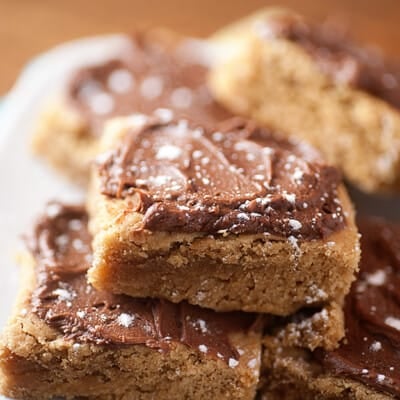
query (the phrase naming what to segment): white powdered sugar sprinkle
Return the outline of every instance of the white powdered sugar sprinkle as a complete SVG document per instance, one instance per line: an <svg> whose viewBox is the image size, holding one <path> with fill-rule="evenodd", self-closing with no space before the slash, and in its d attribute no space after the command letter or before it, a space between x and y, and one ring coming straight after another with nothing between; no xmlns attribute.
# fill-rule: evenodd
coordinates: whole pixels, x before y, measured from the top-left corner
<svg viewBox="0 0 400 400"><path fill-rule="evenodd" d="M200 352L207 353L208 351L208 347L206 345L202 344L198 346Z"/></svg>
<svg viewBox="0 0 400 400"><path fill-rule="evenodd" d="M73 300L74 296L74 293L63 288L57 288L52 292L54 296L55 295L58 296L58 300L63 301L69 301Z"/></svg>
<svg viewBox="0 0 400 400"><path fill-rule="evenodd" d="M122 313L118 316L117 320L118 324L124 327L128 328L132 325L135 318L132 316L126 313Z"/></svg>
<svg viewBox="0 0 400 400"><path fill-rule="evenodd" d="M72 345L72 349L75 351L78 351L80 349L81 345L80 343L75 343Z"/></svg>
<svg viewBox="0 0 400 400"><path fill-rule="evenodd" d="M372 274L367 275L367 281L370 285L377 286L381 286L385 284L386 280L386 275L385 271L381 270L378 270Z"/></svg>
<svg viewBox="0 0 400 400"><path fill-rule="evenodd" d="M189 88L183 87L176 89L172 92L171 97L171 101L173 106L179 108L188 108L191 106L193 97L192 92Z"/></svg>
<svg viewBox="0 0 400 400"><path fill-rule="evenodd" d="M53 218L57 216L61 211L61 206L58 204L48 204L46 208L46 215L51 218Z"/></svg>
<svg viewBox="0 0 400 400"><path fill-rule="evenodd" d="M167 108L159 108L155 110L153 114L157 117L160 118L161 122L167 123L171 121L172 121L174 115L173 111Z"/></svg>
<svg viewBox="0 0 400 400"><path fill-rule="evenodd" d="M78 311L77 310L76 315L80 318L84 318L86 316L86 312L82 310Z"/></svg>
<svg viewBox="0 0 400 400"><path fill-rule="evenodd" d="M298 181L302 179L304 174L304 173L300 168L296 167L294 172L292 176L294 181Z"/></svg>
<svg viewBox="0 0 400 400"><path fill-rule="evenodd" d="M68 226L69 229L74 231L78 231L82 229L82 221L78 219L73 219L69 221Z"/></svg>
<svg viewBox="0 0 400 400"><path fill-rule="evenodd" d="M383 382L385 380L386 376L382 374L378 374L377 377L377 382Z"/></svg>
<svg viewBox="0 0 400 400"><path fill-rule="evenodd" d="M99 115L103 115L111 113L111 112L114 108L114 99L108 94L104 92L100 92L93 95L93 96L89 97L88 102L89 106L94 113Z"/></svg>
<svg viewBox="0 0 400 400"><path fill-rule="evenodd" d="M160 77L154 76L150 76L152 77L148 77L143 80L140 86L140 92L142 96L150 100L154 99L160 96L163 90L163 81Z"/></svg>
<svg viewBox="0 0 400 400"><path fill-rule="evenodd" d="M296 195L295 194L283 193L282 195L289 203L294 204L295 204L296 199Z"/></svg>
<svg viewBox="0 0 400 400"><path fill-rule="evenodd" d="M116 93L120 93L120 94L128 92L132 88L134 83L134 79L132 75L128 70L124 69L117 69L112 71L107 80L107 84L110 90Z"/></svg>
<svg viewBox="0 0 400 400"><path fill-rule="evenodd" d="M197 319L195 322L195 326L204 334L208 332L208 329L205 321L201 319Z"/></svg>
<svg viewBox="0 0 400 400"><path fill-rule="evenodd" d="M234 368L238 366L239 365L239 361L233 358L229 358L228 363L228 364L230 368Z"/></svg>
<svg viewBox="0 0 400 400"><path fill-rule="evenodd" d="M381 342L377 341L374 341L370 346L370 350L375 352L380 350L382 349L382 345Z"/></svg>
<svg viewBox="0 0 400 400"><path fill-rule="evenodd" d="M168 145L161 146L158 150L156 154L156 159L159 160L174 160L178 158L182 154L182 150L178 147L173 145L167 144Z"/></svg>
<svg viewBox="0 0 400 400"><path fill-rule="evenodd" d="M302 225L298 220L292 219L289 220L289 225L292 230L298 230L302 228Z"/></svg>

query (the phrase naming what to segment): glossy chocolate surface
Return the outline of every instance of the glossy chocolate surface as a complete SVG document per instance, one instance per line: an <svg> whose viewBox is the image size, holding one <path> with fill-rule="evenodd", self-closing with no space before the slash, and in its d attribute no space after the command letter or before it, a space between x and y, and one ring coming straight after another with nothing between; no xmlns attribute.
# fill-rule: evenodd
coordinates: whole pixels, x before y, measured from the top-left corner
<svg viewBox="0 0 400 400"><path fill-rule="evenodd" d="M176 39L176 43L171 43L167 38L141 33L132 37L130 45L120 58L107 61L101 64L85 67L77 71L71 79L67 90L69 102L86 121L89 134L100 136L105 122L108 118L136 113L152 114L153 110L167 108L173 110L177 116L209 126L232 115L213 99L206 85L206 79L208 71L206 50L205 45L190 39Z"/></svg>
<svg viewBox="0 0 400 400"><path fill-rule="evenodd" d="M263 233L286 237L309 239L325 237L345 226L345 217L337 192L342 179L335 168L326 165L311 147L282 139L268 130L240 118L233 118L217 125L213 131L191 124L184 120L164 122L156 118L148 118L130 130L114 150L100 157L98 167L102 193L112 198L129 198L132 211L143 213L143 225L138 229L147 229L155 231L170 231L220 233Z"/></svg>

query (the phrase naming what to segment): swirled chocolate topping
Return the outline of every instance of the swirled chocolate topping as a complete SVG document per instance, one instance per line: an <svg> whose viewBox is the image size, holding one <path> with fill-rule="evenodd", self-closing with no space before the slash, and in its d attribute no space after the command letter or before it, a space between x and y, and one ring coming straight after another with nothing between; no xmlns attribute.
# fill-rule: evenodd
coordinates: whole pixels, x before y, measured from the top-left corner
<svg viewBox="0 0 400 400"><path fill-rule="evenodd" d="M313 25L306 23L303 19L292 16L279 16L259 26L261 34L267 38L285 38L301 46L313 57L320 69L337 83L346 84L362 90L387 102L396 108L400 108L400 64L384 58L376 51L363 47L358 46L350 41L348 37L331 27L320 25Z"/></svg>
<svg viewBox="0 0 400 400"><path fill-rule="evenodd" d="M218 313L184 303L173 304L166 301L151 299L138 299L96 290L87 283L85 275L90 263L91 255L90 243L91 239L87 229L87 216L83 208L62 205L55 203L48 206L46 215L41 218L29 243L36 265L36 276L37 282L31 298L31 311L53 328L61 332L65 337L78 343L86 342L107 345L142 344L156 349L168 350L178 342L204 353L211 357L222 359L231 365L230 359L239 360L237 349L230 342L229 335L234 332L245 332L251 329L256 319L255 315L240 313Z"/></svg>
<svg viewBox="0 0 400 400"><path fill-rule="evenodd" d="M337 190L340 183L340 175L336 169L325 165L310 147L281 139L267 130L259 128L251 122L236 118L222 122L214 132L191 126L184 120L168 122L149 120L143 125L132 128L116 149L98 159L102 193L115 198L131 198L132 210L144 214L142 229L157 231L171 231L221 233L267 233L280 236L308 239L324 237L346 225L343 210L337 195Z"/></svg>
<svg viewBox="0 0 400 400"><path fill-rule="evenodd" d="M148 114L159 108L173 109L176 115L209 126L230 116L228 112L213 99L206 85L206 77L208 69L202 60L204 52L199 44L190 40L182 40L174 46L150 37L144 33L132 37L131 45L119 59L110 60L102 64L83 68L76 72L69 83L68 92L70 102L87 121L89 133L100 136L105 121L111 117L127 115L134 113Z"/></svg>
<svg viewBox="0 0 400 400"><path fill-rule="evenodd" d="M379 219L370 219L362 221L359 225L362 236L361 242L362 256L359 279L353 284L351 291L346 300L345 310L346 338L337 350L330 352L320 352L316 354L327 371L334 374L353 378L375 388L400 397L400 245L400 225L391 224Z"/></svg>

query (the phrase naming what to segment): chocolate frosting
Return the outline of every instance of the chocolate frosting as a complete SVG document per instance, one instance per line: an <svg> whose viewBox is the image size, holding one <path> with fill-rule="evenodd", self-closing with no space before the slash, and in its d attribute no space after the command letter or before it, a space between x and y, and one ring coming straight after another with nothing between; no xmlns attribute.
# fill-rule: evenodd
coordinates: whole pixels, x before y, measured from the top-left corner
<svg viewBox="0 0 400 400"><path fill-rule="evenodd" d="M400 108L400 64L386 59L376 52L366 48L358 46L350 41L348 37L329 26L308 24L304 20L291 16L279 16L265 23L261 28L261 33L268 38L280 37L290 40L303 47L313 58L321 70L329 76L337 83L346 84L362 90L387 102L396 108Z"/></svg>
<svg viewBox="0 0 400 400"><path fill-rule="evenodd" d="M85 275L91 261L91 238L87 229L87 216L83 208L52 203L48 206L46 214L40 219L30 240L29 245L36 262L36 274L37 282L31 298L30 310L51 327L59 331L68 339L80 343L88 342L100 345L116 345L143 344L149 347L167 351L177 343L181 343L206 355L223 360L232 365L232 360L239 360L238 350L230 343L229 335L235 332L247 332L255 327L256 315L237 312L219 313L185 303L175 304L163 300L147 299L136 299L123 295L114 295L110 293L96 290L87 283Z"/></svg>
<svg viewBox="0 0 400 400"><path fill-rule="evenodd" d="M369 386L392 394L400 398L400 244L400 225L389 224L383 220L370 218L360 222L362 258L359 278L353 285L351 291L346 300L345 311L346 336L343 342L337 350L330 352L319 351L315 354L328 372L335 375L346 376L362 382Z"/></svg>
<svg viewBox="0 0 400 400"><path fill-rule="evenodd" d="M235 118L220 123L216 130L210 131L190 125L185 120L166 122L149 118L144 124L132 129L115 150L99 158L99 170L102 194L116 198L129 198L132 211L138 211L144 214L143 225L137 229L148 229L154 231L168 231L222 233L265 233L285 237L309 239L324 237L346 225L343 210L337 195L340 178L339 172L334 168L324 164L314 150L304 144L297 144L275 136L268 130L259 128L251 122Z"/></svg>
<svg viewBox="0 0 400 400"><path fill-rule="evenodd" d="M128 115L136 112L146 114L152 113L155 109L166 108L174 110L176 115L209 126L231 115L213 99L206 85L206 77L208 70L205 64L201 62L204 57L201 45L192 40L182 40L174 46L170 45L154 38L150 38L144 33L132 37L131 46L119 59L113 59L98 65L83 68L77 71L71 79L67 90L69 101L87 122L89 133L99 136L102 132L104 122L111 117Z"/></svg>

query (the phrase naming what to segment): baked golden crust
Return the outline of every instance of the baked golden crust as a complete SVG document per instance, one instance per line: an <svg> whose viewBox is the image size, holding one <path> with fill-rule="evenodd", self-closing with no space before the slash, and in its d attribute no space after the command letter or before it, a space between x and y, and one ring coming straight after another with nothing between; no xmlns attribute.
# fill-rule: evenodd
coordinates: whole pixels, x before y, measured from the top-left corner
<svg viewBox="0 0 400 400"><path fill-rule="evenodd" d="M348 180L366 192L395 191L400 190L400 115L397 109L386 102L364 91L345 84L334 83L331 78L324 73L310 54L300 45L284 38L263 38L257 30L263 22L272 20L277 17L299 18L292 12L287 10L273 8L260 11L217 32L211 39L216 48L226 49L224 55L215 65L210 74L210 87L217 99L234 112L247 116L290 135L306 140L318 148L329 162L341 168Z"/></svg>

